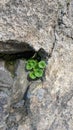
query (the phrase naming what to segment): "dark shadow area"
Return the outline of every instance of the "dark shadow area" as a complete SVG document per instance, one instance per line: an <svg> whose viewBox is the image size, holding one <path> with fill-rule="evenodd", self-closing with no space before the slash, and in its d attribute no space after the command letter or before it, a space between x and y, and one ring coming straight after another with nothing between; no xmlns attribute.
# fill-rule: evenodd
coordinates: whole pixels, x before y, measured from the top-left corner
<svg viewBox="0 0 73 130"><path fill-rule="evenodd" d="M26 60L31 59L29 58L33 57L34 53L35 55L35 49L34 51L33 47L31 47L28 43L16 41L17 40L9 40L5 42L0 41L0 61L5 61L5 67L11 72L13 77L14 77L16 62L17 64L17 60L21 59Z"/></svg>
<svg viewBox="0 0 73 130"><path fill-rule="evenodd" d="M20 59L27 60L31 58L36 59L39 61L43 60L46 61L46 64L49 57L45 50L42 48L41 48L36 52L34 48L29 45L28 43L16 41L17 40L9 40L5 42L0 41L0 60L4 60L5 62L5 66L14 76L15 69L15 65L18 59Z"/></svg>
<svg viewBox="0 0 73 130"><path fill-rule="evenodd" d="M15 53L10 54L0 53L0 60L4 60L5 62L5 66L7 69L8 70L9 70L14 78L15 74L15 68L17 61L17 60L21 59L26 60L30 59L35 53L34 49L33 51L27 51L23 52Z"/></svg>
<svg viewBox="0 0 73 130"><path fill-rule="evenodd" d="M28 59L30 58L36 53L35 57L35 58L39 60L42 59L46 60L49 56L48 55L44 49L42 48L41 48L36 52L35 49L29 45L31 44L29 43L24 42L20 41L22 42L15 40L9 40L5 42L1 41L0 42L0 59L7 60L14 60L23 58Z"/></svg>
<svg viewBox="0 0 73 130"><path fill-rule="evenodd" d="M32 51L34 50L34 48L30 46L30 42L29 44L25 42L20 41L22 42L20 42L16 40L9 40L5 42L1 41L0 42L0 53L11 54L19 53L19 52Z"/></svg>
<svg viewBox="0 0 73 130"><path fill-rule="evenodd" d="M35 51L33 49L32 51L28 51L15 53L10 54L9 52L9 54L1 53L0 54L0 60L10 61L14 61L18 59L28 59L32 57L35 53Z"/></svg>

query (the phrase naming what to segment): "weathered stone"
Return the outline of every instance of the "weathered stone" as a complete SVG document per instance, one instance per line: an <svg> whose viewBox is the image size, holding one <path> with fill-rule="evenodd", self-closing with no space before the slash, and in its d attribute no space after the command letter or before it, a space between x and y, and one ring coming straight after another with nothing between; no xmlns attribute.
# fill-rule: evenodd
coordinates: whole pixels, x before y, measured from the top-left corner
<svg viewBox="0 0 73 130"><path fill-rule="evenodd" d="M63 24L62 23L56 26L55 30L55 34L56 38L54 49L52 55L53 56L49 59L48 64L46 71L46 80L43 84L43 87L41 83L40 85L34 83L31 85L27 97L28 97L26 107L27 105L28 116L30 120L26 128L25 123L20 128L26 129L30 129L32 127L33 130L35 129L40 130L72 130L73 128L73 117L72 119L73 114L72 110L73 102L72 104L73 90L73 50L73 39L71 34L68 35L68 31L66 27L67 26L69 29L72 34L72 30L71 21L73 19L68 19L68 16L65 16L61 17L61 12L67 14L67 1L59 1L60 3L58 4L62 4L59 11L59 16L62 20L64 22ZM33 84L34 84L34 90L32 90L33 88ZM64 24L66 24L66 26L64 26L63 25ZM38 95L41 95L41 98L39 98L40 96ZM43 124L44 122L44 126ZM40 100L41 99L43 100Z"/></svg>
<svg viewBox="0 0 73 130"><path fill-rule="evenodd" d="M10 130L18 130L18 124L16 123L16 119L15 115L10 115L7 120L7 127L8 125L7 129Z"/></svg>
<svg viewBox="0 0 73 130"><path fill-rule="evenodd" d="M24 129L28 130L32 130L31 126L28 124L30 124L30 120L28 119L26 119L25 124L23 123L19 125L18 130L24 130ZM27 124L29 125L26 125Z"/></svg>
<svg viewBox="0 0 73 130"><path fill-rule="evenodd" d="M3 42L4 41L0 41L0 53L3 54L15 54L25 52L31 52L32 51L33 53L34 50L30 45L24 42L20 42L15 40L10 40Z"/></svg>
<svg viewBox="0 0 73 130"><path fill-rule="evenodd" d="M10 72L5 69L4 67L4 63L2 62L0 62L0 90L3 88L11 88L13 84L13 79Z"/></svg>
<svg viewBox="0 0 73 130"><path fill-rule="evenodd" d="M16 76L15 75L12 91L13 89L12 96L12 101L13 105L14 103L18 103L19 101L23 99L23 96L25 92L28 85L27 74L25 70L25 61L23 60L18 60L17 62L17 66L15 74Z"/></svg>
<svg viewBox="0 0 73 130"><path fill-rule="evenodd" d="M0 91L0 129L5 130L6 130L7 126L6 124L6 120L9 115L10 101L10 95L9 95L2 91Z"/></svg>
<svg viewBox="0 0 73 130"><path fill-rule="evenodd" d="M54 41L55 39L54 32L54 28L56 23L57 15L58 8L57 1L53 0L55 1L49 0L51 1L45 0L47 1L40 0L36 1L32 0L34 1L29 0L25 1L24 0L20 1L16 0L17 1L12 0L14 1L9 0L5 0L3 4L3 2L1 2L0 7L0 41L5 41L5 42L10 40L14 40L15 46L16 44L18 49L18 45L15 42L16 40L20 42L18 43L21 44L21 42L24 42L24 46L25 46L25 42L30 44L35 50L40 50L38 49L43 48L49 53L50 53L53 46ZM4 48L2 47L2 43L0 43L1 49L0 47L0 51L4 51L6 50L7 42L4 46ZM9 46L11 46L12 46L11 42ZM10 47L9 52L11 49L11 47ZM46 43L46 47L45 45Z"/></svg>
<svg viewBox="0 0 73 130"><path fill-rule="evenodd" d="M1 24L0 30L1 41L5 42L8 40L12 40L16 41L16 39L20 45L21 42L25 42L29 44L36 50L37 50L42 47L46 51L51 54L46 68L45 77L43 82L40 80L34 81L29 84L29 82L27 80L27 72L25 72L24 68L25 64L23 60L18 63L18 68L16 71L16 75L11 93L11 99L12 97L11 104L11 108L5 111L10 112L9 118L7 114L5 118L0 121L5 124L2 127L5 129L7 126L7 130L73 130L73 24L72 26L73 20L73 10L72 6L73 4L73 0L58 0L53 1L49 0L37 0L39 1L31 0L27 1L19 0L17 1L5 0L4 3L0 2L1 16L0 22ZM28 85L29 85L29 88L26 95L26 99L24 102L23 97L25 92L26 92ZM1 107L2 114L4 112Z"/></svg>

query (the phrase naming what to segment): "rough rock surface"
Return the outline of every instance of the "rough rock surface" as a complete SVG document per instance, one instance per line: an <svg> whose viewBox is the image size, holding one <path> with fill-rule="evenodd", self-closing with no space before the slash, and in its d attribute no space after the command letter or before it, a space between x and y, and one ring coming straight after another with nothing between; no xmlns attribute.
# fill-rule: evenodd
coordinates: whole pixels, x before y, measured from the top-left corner
<svg viewBox="0 0 73 130"><path fill-rule="evenodd" d="M44 81L39 80L31 82L31 84L27 79L27 73L24 68L25 68L25 64L24 60L18 60L20 61L17 66L16 72L16 76L12 79L11 76L9 77L10 73L4 67L4 62L0 61L0 75L1 73L0 80L0 130L73 130L73 0L43 0L37 0L39 1L31 0L17 0L13 1L9 0L1 0L0 3L0 41L5 43L8 39L9 40L19 41L19 45L22 41L29 44L35 49L37 50L43 46L44 50L51 54L50 58L48 60L47 69L46 67L45 77ZM4 80L4 69L7 76L6 78L6 75ZM10 82L7 81L10 77ZM29 86L29 88L26 94L26 91Z"/></svg>
<svg viewBox="0 0 73 130"><path fill-rule="evenodd" d="M3 0L1 0L0 5L0 41L5 41L5 42L10 40L19 41L19 45L23 40L25 46L25 42L28 43L37 50L41 48L41 47L45 49L46 51L50 53L53 46L54 41L55 39L54 32L54 28L56 23L57 13L58 8L57 1L53 0L55 1L50 0L52 1L44 0L46 1L40 0L37 1L33 0L34 1L30 0L12 0L14 1L10 0L9 1L5 0L3 3ZM4 43L0 43L1 49L6 49L6 45L5 47L4 44L2 48L2 44ZM46 47L45 45L46 43Z"/></svg>

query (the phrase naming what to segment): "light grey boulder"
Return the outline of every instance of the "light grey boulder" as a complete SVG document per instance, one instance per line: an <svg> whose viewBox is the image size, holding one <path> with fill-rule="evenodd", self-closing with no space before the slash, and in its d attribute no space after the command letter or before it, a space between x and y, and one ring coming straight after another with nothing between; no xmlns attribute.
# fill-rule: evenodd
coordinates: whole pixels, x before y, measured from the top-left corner
<svg viewBox="0 0 73 130"><path fill-rule="evenodd" d="M0 51L15 51L18 50L19 46L19 44L22 45L21 43L24 42L23 48L25 52L25 48L29 49L26 47L28 45L24 43L26 43L27 43L36 50L38 50L41 48L45 48L43 49L49 53L50 53L53 46L53 44L55 40L54 32L54 28L56 24L57 16L58 6L57 1L53 0L55 1L49 0L51 1L46 0L46 1L41 0L35 1L36 0L30 1L32 0L23 1L25 0L20 1L16 0L17 1L5 0L4 2L1 0L0 9L0 42ZM13 40L13 43L10 42L10 40ZM14 47L17 46L17 48ZM8 43L9 41L9 45ZM16 42L17 41L19 42ZM13 47L13 50L12 49Z"/></svg>
<svg viewBox="0 0 73 130"><path fill-rule="evenodd" d="M12 90L12 104L17 103L22 100L23 100L23 97L27 87L29 83L27 79L27 72L25 70L25 62L26 64L25 60L18 60L16 64L17 64L16 67L14 80Z"/></svg>

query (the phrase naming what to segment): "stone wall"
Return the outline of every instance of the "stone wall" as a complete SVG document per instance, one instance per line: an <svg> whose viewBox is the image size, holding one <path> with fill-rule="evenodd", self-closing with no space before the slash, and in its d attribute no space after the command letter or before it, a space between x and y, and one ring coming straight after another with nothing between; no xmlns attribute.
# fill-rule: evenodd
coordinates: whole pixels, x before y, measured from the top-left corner
<svg viewBox="0 0 73 130"><path fill-rule="evenodd" d="M32 47L34 51L38 51L41 48L43 48L45 52L49 55L46 68L45 77L43 81L40 80L34 81L29 85L29 81L27 79L27 72L24 70L26 61L20 59L16 61L15 68L15 74L14 78L9 71L5 67L5 61L3 60L0 61L0 130L73 130L73 0L18 0L0 0L0 53L11 53L19 51L21 52L26 50L30 50ZM24 98L24 95L27 90L26 98ZM31 47L26 47L29 45ZM21 46L20 48L19 50L19 46Z"/></svg>

